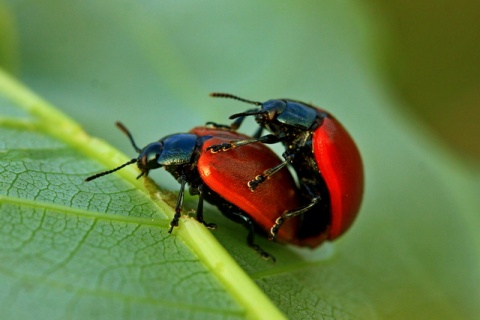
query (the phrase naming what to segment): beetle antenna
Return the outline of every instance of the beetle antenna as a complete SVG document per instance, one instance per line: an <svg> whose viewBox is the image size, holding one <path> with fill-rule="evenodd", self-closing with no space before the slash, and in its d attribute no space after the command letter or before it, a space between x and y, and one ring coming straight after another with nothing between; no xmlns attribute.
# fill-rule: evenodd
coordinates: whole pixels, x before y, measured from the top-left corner
<svg viewBox="0 0 480 320"><path fill-rule="evenodd" d="M117 121L116 123L115 123L118 128L125 134L126 134L137 153L140 153L141 151L141 150L136 144L133 138L133 137L130 132L122 123Z"/></svg>
<svg viewBox="0 0 480 320"><path fill-rule="evenodd" d="M253 110L244 112L240 113L237 113L230 116L229 119L235 119L241 117L255 115L262 114L266 111L262 110Z"/></svg>
<svg viewBox="0 0 480 320"><path fill-rule="evenodd" d="M256 105L257 106L261 106L262 104L261 102L249 100L236 96L231 94L225 93L210 93L211 98L212 97L219 98L225 98L232 99L244 102L250 104Z"/></svg>
<svg viewBox="0 0 480 320"><path fill-rule="evenodd" d="M133 158L127 162L113 169L95 174L86 178L85 181L87 182L93 180L102 176L107 175L121 169L126 166L137 162L138 160L137 158Z"/></svg>

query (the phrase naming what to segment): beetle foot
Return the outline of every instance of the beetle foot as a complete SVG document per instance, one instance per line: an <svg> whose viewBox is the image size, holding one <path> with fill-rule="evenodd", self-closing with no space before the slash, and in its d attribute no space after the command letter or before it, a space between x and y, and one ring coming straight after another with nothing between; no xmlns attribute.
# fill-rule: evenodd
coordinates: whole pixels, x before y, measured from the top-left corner
<svg viewBox="0 0 480 320"><path fill-rule="evenodd" d="M213 223L207 223L204 221L202 221L202 224L206 227L211 230L215 230L217 228L217 224Z"/></svg>
<svg viewBox="0 0 480 320"><path fill-rule="evenodd" d="M266 180L265 176L261 175L257 175L254 180L249 181L247 184L249 188L252 192L262 183Z"/></svg>
<svg viewBox="0 0 480 320"><path fill-rule="evenodd" d="M216 153L222 151L222 152L227 151L233 148L233 145L230 143L223 143L221 144L209 146L210 147L206 148L206 151L210 151L212 153Z"/></svg>
<svg viewBox="0 0 480 320"><path fill-rule="evenodd" d="M267 252L265 251L257 245L253 245L252 247L261 257L262 258L268 261L275 263L276 261L275 257Z"/></svg>
<svg viewBox="0 0 480 320"><path fill-rule="evenodd" d="M278 232L280 228L283 224L284 223L284 219L281 217L280 217L276 219L275 223L270 230L270 232L271 236L270 236L269 240L275 241L277 237Z"/></svg>
<svg viewBox="0 0 480 320"><path fill-rule="evenodd" d="M214 223L208 223L203 219L203 215L200 217L197 216L196 219L198 222L202 224L207 228L211 230L213 230L217 228L217 225Z"/></svg>
<svg viewBox="0 0 480 320"><path fill-rule="evenodd" d="M179 219L180 218L174 217L172 221L170 223L170 227L168 231L168 233L172 233L173 229L176 227L178 227L178 223Z"/></svg>

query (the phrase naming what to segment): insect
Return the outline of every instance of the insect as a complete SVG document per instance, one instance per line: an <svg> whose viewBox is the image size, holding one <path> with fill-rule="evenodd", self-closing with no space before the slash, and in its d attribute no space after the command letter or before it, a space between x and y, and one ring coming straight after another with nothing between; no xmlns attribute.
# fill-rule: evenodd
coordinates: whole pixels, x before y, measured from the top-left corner
<svg viewBox="0 0 480 320"><path fill-rule="evenodd" d="M364 178L362 161L358 148L345 128L331 114L324 110L303 102L287 99L274 99L263 102L248 100L228 93L211 93L212 97L226 98L238 100L258 107L232 115L229 119L236 119L231 126L231 130L237 130L247 116L254 116L259 128L252 138L233 140L226 143L211 146L207 149L214 153L242 148L258 142L269 144L280 142L284 145L283 162L266 170L250 179L248 186L253 191L271 178L290 162L298 177L302 195L309 200L310 210L293 210L285 213L278 218L271 231L272 237L275 238L283 224L290 219L302 215L302 224L311 227L303 232L303 237L311 237L311 245L317 245L326 239L332 240L337 238L347 231L355 219L359 210L363 194ZM265 128L271 134L261 135ZM315 235L318 241L314 242Z"/></svg>
<svg viewBox="0 0 480 320"><path fill-rule="evenodd" d="M282 163L277 155L267 147L261 144L253 144L224 155L215 155L204 150L213 145L225 143L232 140L245 140L248 136L219 128L197 127L188 132L169 135L140 149L136 144L129 130L123 124L116 122L117 127L128 136L133 147L139 155L116 168L90 176L85 180L90 181L119 170L128 165L136 163L141 173L137 178L148 175L149 171L163 167L179 181L180 189L175 209L175 214L170 224L169 233L178 226L183 202L185 186L189 185L191 194L199 195L195 218L209 228L215 228L214 224L205 222L203 215L203 199L217 206L224 215L233 220L244 225L248 229L247 244L264 258L274 260L274 258L255 243L255 232L259 231L266 235L277 218L289 210L301 207L301 202L295 182L288 170L279 170L277 174L259 187L258 192L252 193L246 184L250 176ZM291 219L278 234L278 241L288 243L298 243L297 238L299 219Z"/></svg>

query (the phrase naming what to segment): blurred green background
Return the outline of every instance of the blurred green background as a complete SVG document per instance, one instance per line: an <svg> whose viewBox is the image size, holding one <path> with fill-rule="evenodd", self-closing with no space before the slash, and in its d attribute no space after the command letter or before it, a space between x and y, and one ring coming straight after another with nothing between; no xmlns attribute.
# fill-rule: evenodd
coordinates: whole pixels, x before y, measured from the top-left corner
<svg viewBox="0 0 480 320"><path fill-rule="evenodd" d="M333 271L339 286L347 282L351 295L360 294L358 305L373 306L374 314L390 319L475 318L479 313L480 207L478 202L480 169L480 6L472 0L450 1L340 1L148 1L106 0L100 1L0 0L0 65L81 124L91 134L105 139L129 155L134 154L127 140L112 124L120 119L130 128L140 145L171 133L186 131L207 121L226 122L228 115L246 109L239 102L209 99L208 93L214 91L230 92L254 100L288 97L311 102L332 112L348 129L359 145L365 163L366 177L365 200L358 220L350 232L339 241L337 258L344 277ZM254 127L251 123L244 130L251 133Z"/></svg>
<svg viewBox="0 0 480 320"><path fill-rule="evenodd" d="M470 0L451 1L447 0L432 1L383 1L374 0L368 1L385 23L386 33L381 44L385 60L382 71L394 88L397 96L405 102L404 106L415 116L428 125L431 130L446 144L461 157L478 162L480 158L480 5L478 1Z"/></svg>

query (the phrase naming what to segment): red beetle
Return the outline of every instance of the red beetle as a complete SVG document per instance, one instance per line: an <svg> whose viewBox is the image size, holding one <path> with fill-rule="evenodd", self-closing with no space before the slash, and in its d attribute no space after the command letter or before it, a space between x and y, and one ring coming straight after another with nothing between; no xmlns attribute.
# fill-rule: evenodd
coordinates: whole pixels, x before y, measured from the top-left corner
<svg viewBox="0 0 480 320"><path fill-rule="evenodd" d="M251 177L270 168L281 164L281 160L268 148L261 144L254 144L228 153L216 155L204 150L212 145L226 143L232 140L241 140L249 137L238 133L217 128L196 127L186 134L175 134L167 136L140 149L135 143L131 134L121 123L116 124L128 137L139 156L116 168L90 176L85 181L89 181L118 170L129 164L137 163L141 173L138 177L145 175L151 170L163 167L177 179L181 185L174 217L170 225L169 233L178 225L182 207L185 184L189 184L191 194L199 195L196 219L207 226L213 228L213 224L206 223L203 218L203 199L217 206L224 215L233 220L246 226L248 230L247 243L265 258L275 259L254 243L254 231L260 231L267 235L278 217L291 210L301 206L299 193L292 176L286 168L279 170L277 174L259 187L256 193L252 193L246 184ZM297 235L301 219L295 218L285 223L278 235L278 240L285 243L293 243L298 244Z"/></svg>
<svg viewBox="0 0 480 320"><path fill-rule="evenodd" d="M303 196L310 201L310 210L293 210L282 215L271 230L272 237L275 237L282 224L289 219L302 215L302 229L297 235L297 239L308 239L306 244L315 247L327 238L331 240L336 239L349 229L356 217L362 200L364 183L363 167L360 154L353 140L344 127L329 113L324 110L303 102L285 99L274 99L263 103L244 99L230 94L212 92L211 96L235 99L261 107L232 115L231 119L238 119L230 126L234 130L238 129L245 117L253 115L260 128L252 138L231 141L227 143L210 146L209 150L215 153L258 142L269 144L279 142L283 143L286 150L283 155L285 161L266 170L247 183L252 191L270 178L288 163L292 165L298 177ZM272 133L261 137L262 129L266 129Z"/></svg>
<svg viewBox="0 0 480 320"><path fill-rule="evenodd" d="M202 180L209 188L228 202L242 209L256 224L256 228L261 230L263 234L268 234L278 218L283 214L299 207L301 202L296 185L289 171L284 168L258 188L257 192L251 192L247 184L251 177L281 163L281 161L275 153L262 144L253 144L246 148L240 148L230 153L225 153L216 155L210 152L202 152L197 162L197 169ZM217 128L197 127L189 132L201 137L212 137L204 141L203 150L215 145L228 142L234 139L248 139L248 136L234 132ZM282 227L278 235L277 240L284 243L302 244L297 241L297 231L299 227L299 219L289 220L288 226ZM229 212L222 211L225 215L229 216Z"/></svg>

